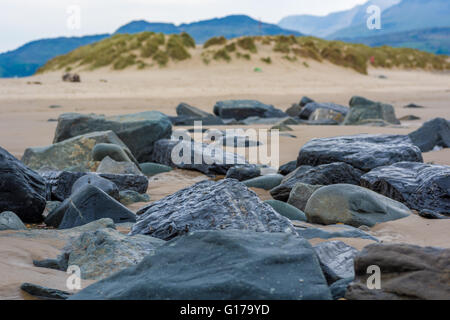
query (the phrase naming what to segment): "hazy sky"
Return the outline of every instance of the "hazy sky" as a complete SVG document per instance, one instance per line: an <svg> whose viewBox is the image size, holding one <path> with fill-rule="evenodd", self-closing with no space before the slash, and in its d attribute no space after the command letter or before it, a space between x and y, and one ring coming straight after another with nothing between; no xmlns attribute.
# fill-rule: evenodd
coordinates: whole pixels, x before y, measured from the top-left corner
<svg viewBox="0 0 450 320"><path fill-rule="evenodd" d="M196 21L233 14L246 14L252 17L267 22L276 23L285 16L295 14L302 14L325 15L333 11L344 10L367 1L365 0L0 0L0 52L14 49L31 40L60 36L74 36L113 32L120 26L132 20L143 19L150 21L179 23ZM78 5L81 9L81 20L80 29L73 30L67 27L67 21L69 17L67 10L71 5Z"/></svg>

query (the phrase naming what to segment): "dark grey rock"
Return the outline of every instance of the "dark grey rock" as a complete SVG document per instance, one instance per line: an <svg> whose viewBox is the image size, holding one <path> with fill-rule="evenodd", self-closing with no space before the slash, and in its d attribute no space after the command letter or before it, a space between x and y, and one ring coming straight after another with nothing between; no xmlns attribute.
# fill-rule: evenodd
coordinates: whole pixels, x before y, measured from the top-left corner
<svg viewBox="0 0 450 320"><path fill-rule="evenodd" d="M249 165L239 165L232 167L227 171L226 178L233 179L235 179L239 181L243 181L258 177L261 175L261 169L257 165L251 164L247 164Z"/></svg>
<svg viewBox="0 0 450 320"><path fill-rule="evenodd" d="M182 116L173 117L169 117L170 120L173 126L191 126L195 125L195 122L201 122L202 125L223 125L225 124L223 120L221 118L214 116L210 115L212 116L204 117Z"/></svg>
<svg viewBox="0 0 450 320"><path fill-rule="evenodd" d="M300 101L299 104L302 108L303 107L310 103L315 102L314 100L306 96L303 96Z"/></svg>
<svg viewBox="0 0 450 320"><path fill-rule="evenodd" d="M336 121L332 119L323 119L321 120L301 120L300 119L299 124L304 125L336 125L340 124Z"/></svg>
<svg viewBox="0 0 450 320"><path fill-rule="evenodd" d="M300 106L300 104L296 103L294 103L284 112L291 117L298 117L303 107L304 106Z"/></svg>
<svg viewBox="0 0 450 320"><path fill-rule="evenodd" d="M334 301L335 300L336 300L344 298L348 287L353 281L354 279L353 277L351 278L341 279L335 282L330 286L330 290Z"/></svg>
<svg viewBox="0 0 450 320"><path fill-rule="evenodd" d="M405 244L374 244L365 247L355 259L355 268L356 280L348 287L345 298L349 300L444 300L450 299L450 280L449 276L450 270L450 249L446 249L427 247L421 247ZM368 266L377 265L381 271L381 289L369 289L367 286L367 278L372 275L367 273Z"/></svg>
<svg viewBox="0 0 450 320"><path fill-rule="evenodd" d="M279 167L278 173L282 174L283 175L287 175L294 171L297 167L297 161L296 160L292 161L291 161Z"/></svg>
<svg viewBox="0 0 450 320"><path fill-rule="evenodd" d="M371 227L378 223L405 218L411 213L409 209L401 203L364 188L358 186L347 184L335 184L337 185L325 186L316 191L308 201L305 211L309 222L323 224L327 225L332 224L341 223L357 227L365 225Z"/></svg>
<svg viewBox="0 0 450 320"><path fill-rule="evenodd" d="M411 138L413 144L419 147L422 152L428 152L433 150L436 146L444 148L450 148L450 121L443 118L436 118L423 124L423 126L417 130L409 134L410 140Z"/></svg>
<svg viewBox="0 0 450 320"><path fill-rule="evenodd" d="M400 121L396 118L395 113L394 107L392 105L375 102L359 96L353 96L349 102L350 110L345 119L343 123L345 125L358 125L363 121L380 119L392 124L400 124Z"/></svg>
<svg viewBox="0 0 450 320"><path fill-rule="evenodd" d="M89 184L94 186L100 189L113 198L119 201L119 190L116 184L111 181L101 177L98 174L88 173L75 181L72 186L71 194L75 194L85 186Z"/></svg>
<svg viewBox="0 0 450 320"><path fill-rule="evenodd" d="M24 230L28 229L26 227L20 219L15 213L8 211L0 213L0 231L9 230Z"/></svg>
<svg viewBox="0 0 450 320"><path fill-rule="evenodd" d="M294 186L299 183L303 183L313 185L329 185L343 183L359 185L360 178L363 174L362 171L355 168L348 164L341 162L336 162L334 163L326 164L315 167L305 166L301 166L284 178L280 185L272 189L270 192L274 199L286 202L288 201L290 194Z"/></svg>
<svg viewBox="0 0 450 320"><path fill-rule="evenodd" d="M70 82L77 83L81 82L81 79L79 75L74 73L75 74L70 73L66 73L62 76L62 80L65 82Z"/></svg>
<svg viewBox="0 0 450 320"><path fill-rule="evenodd" d="M341 123L344 121L345 115L344 113L334 110L328 107L319 107L313 111L309 117L309 121L317 122L318 121L333 121L337 123Z"/></svg>
<svg viewBox="0 0 450 320"><path fill-rule="evenodd" d="M108 174L133 175L142 175L140 169L135 163L131 162L118 162L112 159L107 155L100 163L96 171L98 173Z"/></svg>
<svg viewBox="0 0 450 320"><path fill-rule="evenodd" d="M405 105L404 108L426 108L424 107L423 106L412 103L411 104Z"/></svg>
<svg viewBox="0 0 450 320"><path fill-rule="evenodd" d="M124 205L128 205L139 202L150 202L150 196L147 194L140 194L134 191L129 190L125 190L120 192L120 202Z"/></svg>
<svg viewBox="0 0 450 320"><path fill-rule="evenodd" d="M313 249L307 241L291 234L279 233L260 233L236 230L222 230L220 231L197 231L171 241L157 249L154 255L147 256L139 265L126 269L90 286L70 298L74 300L110 299L153 300L165 299L174 300L289 300L309 300L330 299L331 295Z"/></svg>
<svg viewBox="0 0 450 320"><path fill-rule="evenodd" d="M59 259L46 259L42 260L33 260L33 265L36 267L45 268L63 271L66 271L67 267L66 269L67 266L61 264Z"/></svg>
<svg viewBox="0 0 450 320"><path fill-rule="evenodd" d="M153 176L157 174L168 172L169 172L173 170L171 167L164 165L156 163L146 162L148 163L142 163L140 164L140 168L143 174L147 176Z"/></svg>
<svg viewBox="0 0 450 320"><path fill-rule="evenodd" d="M314 192L324 186L320 185L312 185L304 183L296 183L292 189L289 195L288 202L291 205L303 211L305 210L307 202Z"/></svg>
<svg viewBox="0 0 450 320"><path fill-rule="evenodd" d="M223 137L218 141L223 147L237 148L240 147L246 148L260 146L262 143L258 141L252 140L247 136L231 135L227 135Z"/></svg>
<svg viewBox="0 0 450 320"><path fill-rule="evenodd" d="M136 217L134 213L129 210L121 204L96 187L91 185L86 185L68 199L69 203L63 215L59 229L67 229L79 226L104 218L111 218L116 223L132 222L136 221Z"/></svg>
<svg viewBox="0 0 450 320"><path fill-rule="evenodd" d="M42 214L45 208L46 202L46 188L44 179L36 172L32 170L17 159L4 149L0 147L0 212L9 211L14 212L23 222L30 223L37 223L42 222L44 218Z"/></svg>
<svg viewBox="0 0 450 320"><path fill-rule="evenodd" d="M72 113L63 114L59 117L54 139L54 143L62 141L77 136L97 131L101 131L112 130L129 149L134 156L141 162L148 161L153 150L153 145L155 141L166 138L170 138L172 127L170 120L166 115L156 111L147 111L140 113L106 117L99 115L87 115Z"/></svg>
<svg viewBox="0 0 450 320"><path fill-rule="evenodd" d="M429 210L433 211L439 214L445 214L450 215L450 167L412 162L400 162L389 166L381 167L374 169L361 177L361 185L376 192L405 204L410 208L418 211Z"/></svg>
<svg viewBox="0 0 450 320"><path fill-rule="evenodd" d="M185 116L201 118L213 116L213 115L207 112L201 110L186 103L181 103L177 106L176 111L178 116Z"/></svg>
<svg viewBox="0 0 450 320"><path fill-rule="evenodd" d="M219 117L225 119L231 119L242 120L250 117L271 118L282 118L287 116L285 113L271 105L264 104L258 101L254 100L229 100L225 101L219 101L215 104L214 109L214 114Z"/></svg>
<svg viewBox="0 0 450 320"><path fill-rule="evenodd" d="M208 181L203 181L179 191L174 194L153 203L141 209L138 213L138 220L129 234L147 234L165 241L192 231L203 230L230 229L249 230L261 232L295 232L291 222L286 218L281 216L268 205L261 202L257 195L251 191L243 184L233 179L226 179L218 182Z"/></svg>
<svg viewBox="0 0 450 320"><path fill-rule="evenodd" d="M417 116L413 115L408 115L404 116L398 119L401 121L409 121L420 120L421 118Z"/></svg>
<svg viewBox="0 0 450 320"><path fill-rule="evenodd" d="M317 109L324 109L331 110L337 113L341 114L342 120L347 114L349 110L350 109L344 106L332 103L322 103L310 102L303 107L299 115L299 118L305 120L311 120L310 117Z"/></svg>
<svg viewBox="0 0 450 320"><path fill-rule="evenodd" d="M48 288L33 284L29 283L23 283L20 288L20 289L29 294L40 299L47 300L64 300L68 299L71 295L72 294L68 292L55 289Z"/></svg>
<svg viewBox="0 0 450 320"><path fill-rule="evenodd" d="M422 217L428 219L450 219L450 217L449 216L445 216L434 211L426 209L422 210L417 213Z"/></svg>
<svg viewBox="0 0 450 320"><path fill-rule="evenodd" d="M376 167L384 166L403 161L424 162L419 148L413 145L408 136L396 135L354 135L329 138L314 139L305 144L300 151L297 160L297 166L307 165L316 166L329 163L338 162L344 162L349 164L356 168L367 172Z"/></svg>
<svg viewBox="0 0 450 320"><path fill-rule="evenodd" d="M284 177L282 175L278 174L269 174L271 175L267 175L254 178L249 180L243 181L243 182L247 187L252 188L257 188L266 190L270 190L274 188L280 184Z"/></svg>
<svg viewBox="0 0 450 320"><path fill-rule="evenodd" d="M276 200L267 200L263 202L269 205L277 212L281 215L291 220L302 221L307 221L306 216L304 212L287 203Z"/></svg>

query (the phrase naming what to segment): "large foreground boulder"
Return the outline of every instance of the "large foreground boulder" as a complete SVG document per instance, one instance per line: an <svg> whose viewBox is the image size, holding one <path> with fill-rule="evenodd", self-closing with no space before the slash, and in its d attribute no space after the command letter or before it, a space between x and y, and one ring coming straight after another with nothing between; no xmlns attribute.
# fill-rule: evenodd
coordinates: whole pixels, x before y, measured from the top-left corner
<svg viewBox="0 0 450 320"><path fill-rule="evenodd" d="M153 149L153 145L155 141L166 138L170 138L172 130L172 125L168 117L162 113L155 111L148 111L139 113L105 117L105 116L92 114L88 115L73 113L69 113L63 114L59 117L54 139L54 143L69 139L73 137L97 131L106 131L110 130L116 133L120 139L131 151L138 161L143 162L148 161Z"/></svg>
<svg viewBox="0 0 450 320"><path fill-rule="evenodd" d="M131 230L130 235L145 234L164 240L168 240L191 231L204 230L229 229L248 230L262 232L295 232L291 222L286 218L280 215L268 205L263 203L254 192L249 190L245 185L233 179L225 179L218 182L208 181L203 181L179 191L174 194L153 203L145 207L138 212L138 220Z"/></svg>
<svg viewBox="0 0 450 320"><path fill-rule="evenodd" d="M357 125L369 122L375 120L382 120L388 123L393 124L400 124L400 121L396 118L394 109L392 105L372 101L362 97L355 96L351 98L349 103L350 107L350 110L345 119L343 123L345 125Z"/></svg>
<svg viewBox="0 0 450 320"><path fill-rule="evenodd" d="M46 187L44 179L36 172L30 169L4 149L0 147L0 212L7 211L13 211L23 222L34 223L38 223L44 221L42 214L46 205Z"/></svg>
<svg viewBox="0 0 450 320"><path fill-rule="evenodd" d="M227 100L225 101L219 101L215 104L214 109L214 114L224 119L231 119L242 120L250 117L271 118L282 118L287 117L287 114L271 105L264 104L258 101L254 100Z"/></svg>
<svg viewBox="0 0 450 320"><path fill-rule="evenodd" d="M171 241L156 249L155 254L147 256L139 265L124 270L90 286L70 298L74 300L114 299L125 300L129 299L134 300L244 300L308 300L331 299L330 292L313 249L307 241L292 234L280 233L260 233L236 230L223 230L221 231L197 231Z"/></svg>
<svg viewBox="0 0 450 320"><path fill-rule="evenodd" d="M441 214L450 215L450 166L431 165L413 162L401 162L389 166L381 167L374 169L361 177L361 185L376 192L403 203L412 209L419 211L427 210Z"/></svg>
<svg viewBox="0 0 450 320"><path fill-rule="evenodd" d="M361 135L344 136L338 137L314 139L305 144L301 149L297 161L297 166L305 165L316 166L329 163L338 162L344 162L364 171L369 171L374 168L388 165L403 161L419 162L423 162L422 155L420 149L412 144L410 139L406 136L398 135L369 135L363 134Z"/></svg>
<svg viewBox="0 0 450 320"><path fill-rule="evenodd" d="M444 249L428 247L421 247L405 244L374 244L365 247L355 259L355 265L356 281L348 287L345 298L351 300L450 300L450 249ZM369 289L367 285L369 277L375 276L367 271L370 266L378 266L380 271L380 288ZM369 283L375 283L369 279Z"/></svg>
<svg viewBox="0 0 450 320"><path fill-rule="evenodd" d="M420 148L422 152L427 152L432 151L435 147L450 148L450 121L443 118L436 118L425 123L422 127L415 131L409 134L409 136L413 143Z"/></svg>
<svg viewBox="0 0 450 320"><path fill-rule="evenodd" d="M295 185L299 183L304 183L312 185L329 185L342 183L359 185L360 178L364 173L360 170L355 168L348 164L341 162L326 164L315 167L307 166L301 166L284 178L280 185L272 189L270 192L274 199L287 202L291 192Z"/></svg>
<svg viewBox="0 0 450 320"><path fill-rule="evenodd" d="M51 145L46 147L35 147L26 149L21 160L32 169L37 170L46 167L61 170L67 169L73 167L82 172L91 171L96 167L92 154L92 152L96 144L101 143L116 144L123 148L127 148L114 132L110 131L103 131L90 133L74 137Z"/></svg>
<svg viewBox="0 0 450 320"><path fill-rule="evenodd" d="M207 175L225 175L230 168L239 165L247 164L247 161L242 156L224 151L221 147L185 140L181 141L164 139L156 142L151 161L180 169L194 170L199 171Z"/></svg>
<svg viewBox="0 0 450 320"><path fill-rule="evenodd" d="M410 214L410 210L402 204L396 201L364 188L358 186L345 184L335 184L337 185L325 186L317 190L308 201L305 211L309 222L323 224L327 225L341 223L357 227L364 225L371 227L378 223L405 218Z"/></svg>

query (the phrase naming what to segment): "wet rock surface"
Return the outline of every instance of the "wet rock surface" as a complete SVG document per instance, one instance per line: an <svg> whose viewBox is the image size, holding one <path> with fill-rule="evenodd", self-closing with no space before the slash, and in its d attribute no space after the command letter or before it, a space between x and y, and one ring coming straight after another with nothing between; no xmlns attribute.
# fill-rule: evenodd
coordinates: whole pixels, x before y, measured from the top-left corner
<svg viewBox="0 0 450 320"><path fill-rule="evenodd" d="M280 166L278 173L283 175L287 175L294 171L297 167L297 161L295 160L293 161L291 161L285 164Z"/></svg>
<svg viewBox="0 0 450 320"><path fill-rule="evenodd" d="M219 231L198 231L173 240L158 248L154 255L149 255L138 265L124 270L102 281L95 283L70 298L75 300L106 299L181 299L185 300L210 299L226 300L265 299L288 299L303 300L331 299L331 295L314 251L309 243L293 234L279 233L263 233L235 230L223 230Z"/></svg>
<svg viewBox="0 0 450 320"><path fill-rule="evenodd" d="M409 134L409 136L412 142L421 149L422 152L427 152L432 151L435 147L450 148L450 121L443 118L436 118L425 123L422 127L415 131Z"/></svg>
<svg viewBox="0 0 450 320"><path fill-rule="evenodd" d="M426 210L440 214L450 215L450 167L411 162L401 162L388 166L376 168L361 177L361 185L369 189L388 197L403 203L410 208L421 212Z"/></svg>
<svg viewBox="0 0 450 320"><path fill-rule="evenodd" d="M226 179L218 182L208 181L203 181L179 191L172 195L151 204L138 211L138 220L131 230L130 235L145 234L164 240L168 240L192 231L202 230L231 229L248 230L262 232L286 232L291 233L295 232L291 223L288 219L280 215L268 205L263 203L254 192L248 190L245 185L233 179Z"/></svg>
<svg viewBox="0 0 450 320"><path fill-rule="evenodd" d="M344 162L349 164L356 168L367 172L374 168L388 165L403 161L419 162L423 162L423 160L420 149L413 145L409 137L400 135L357 135L328 138L314 139L305 144L300 151L297 160L297 166L307 165L314 166L336 162Z"/></svg>

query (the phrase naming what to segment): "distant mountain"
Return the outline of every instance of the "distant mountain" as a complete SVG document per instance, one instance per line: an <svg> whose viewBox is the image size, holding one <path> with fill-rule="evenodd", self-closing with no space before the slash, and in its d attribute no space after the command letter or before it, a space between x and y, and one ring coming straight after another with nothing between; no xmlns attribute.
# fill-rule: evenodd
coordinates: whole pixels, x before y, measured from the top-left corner
<svg viewBox="0 0 450 320"><path fill-rule="evenodd" d="M218 18L191 23L177 26L173 24L159 23L152 23L144 21L134 21L126 25L119 28L115 33L127 33L131 34L146 31L160 32L168 34L187 32L194 38L197 43L204 43L209 39L216 36L223 36L229 39L244 36L267 35L293 35L298 36L302 35L301 32L284 29L274 24L260 22L245 15L231 15L223 18Z"/></svg>
<svg viewBox="0 0 450 320"><path fill-rule="evenodd" d="M109 36L109 34L98 35L81 37L70 37L72 38L63 37L51 39L46 39L30 42L15 50L0 54L0 77L20 77L29 76L35 73L37 69L46 63L47 61L56 56L65 54L81 46L99 41Z"/></svg>
<svg viewBox="0 0 450 320"><path fill-rule="evenodd" d="M354 24L367 17L366 10L370 5L377 5L383 11L394 5L398 4L402 0L371 0L364 4L356 6L351 9L334 13L324 16L302 15L294 15L283 18L278 25L284 29L295 30L305 34L320 37L327 37L336 32L342 29L349 27Z"/></svg>

